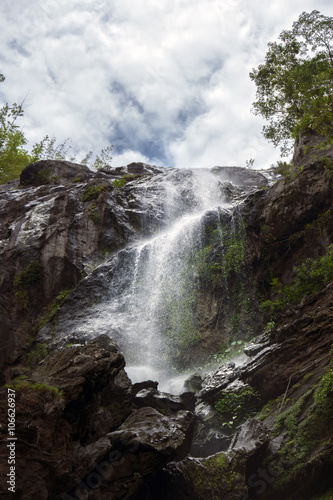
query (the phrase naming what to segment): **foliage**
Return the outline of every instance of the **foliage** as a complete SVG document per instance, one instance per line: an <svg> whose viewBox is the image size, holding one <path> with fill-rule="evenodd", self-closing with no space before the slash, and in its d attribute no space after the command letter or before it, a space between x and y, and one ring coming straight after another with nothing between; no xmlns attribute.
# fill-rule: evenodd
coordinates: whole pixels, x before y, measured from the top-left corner
<svg viewBox="0 0 333 500"><path fill-rule="evenodd" d="M221 423L221 427L223 430L230 429L232 430L239 425L252 416L258 411L260 403L260 394L251 387L244 386L241 390L235 391L224 391L222 398L215 403L215 408L218 412Z"/></svg>
<svg viewBox="0 0 333 500"><path fill-rule="evenodd" d="M32 383L27 381L15 380L10 384L6 384L6 388L7 387L16 391L16 392L29 389L34 391L41 392L50 392L55 394L60 397L64 396L64 392L60 390L57 387L48 385L43 383Z"/></svg>
<svg viewBox="0 0 333 500"><path fill-rule="evenodd" d="M33 368L43 359L48 355L48 348L46 344L41 343L37 343L34 348L27 356L27 363L29 367L29 368Z"/></svg>
<svg viewBox="0 0 333 500"><path fill-rule="evenodd" d="M89 216L94 222L96 224L98 223L100 219L100 215L97 211L97 205L96 203L92 203L89 207L88 210L88 214Z"/></svg>
<svg viewBox="0 0 333 500"><path fill-rule="evenodd" d="M287 155L290 149L290 139L297 136L301 132L313 132L326 136L333 137L333 87L332 83L333 69L333 50L332 46L333 18L325 16L315 10L310 13L303 12L293 25L291 30L284 30L279 36L279 42L269 43L264 63L250 73L250 77L257 86L257 99L253 104L253 110L254 114L263 116L270 124L263 128L264 136L276 146L282 144L281 151L283 155Z"/></svg>
<svg viewBox="0 0 333 500"><path fill-rule="evenodd" d="M332 357L331 362L330 367L326 373L323 377L319 388L317 390L315 394L315 399L317 402L321 401L325 401L325 399L329 397L333 398L333 359ZM333 357L333 344L331 350L332 355Z"/></svg>
<svg viewBox="0 0 333 500"><path fill-rule="evenodd" d="M295 279L293 284L282 287L279 283L276 277L272 282L273 290L278 297L273 300L268 300L262 303L262 307L267 310L273 315L279 311L284 309L288 304L297 305L305 296L313 294L320 290L324 285L333 279L333 245L330 245L328 254L316 259L308 258L298 266L294 267Z"/></svg>
<svg viewBox="0 0 333 500"><path fill-rule="evenodd" d="M104 184L103 184L96 186L92 186L88 185L85 189L83 194L82 199L83 202L95 200L97 199L101 192L105 192L107 190L108 186Z"/></svg>
<svg viewBox="0 0 333 500"><path fill-rule="evenodd" d="M133 174L125 174L119 179L115 179L112 184L116 188L122 188L126 183L131 181L135 179L137 177Z"/></svg>
<svg viewBox="0 0 333 500"><path fill-rule="evenodd" d="M274 169L276 173L284 177L288 175L294 170L294 166L292 162L279 161L278 160L277 165Z"/></svg>
<svg viewBox="0 0 333 500"><path fill-rule="evenodd" d="M218 228L212 231L209 236L209 244L203 248L198 260L199 264L199 271L202 277L210 282L213 287L221 286L224 281L227 277L229 273L234 273L239 274L245 266L246 247L246 226L241 220L236 223L232 223L230 227L224 228L222 231ZM219 244L220 251L216 251L217 241Z"/></svg>
<svg viewBox="0 0 333 500"><path fill-rule="evenodd" d="M27 267L16 275L14 279L13 284L16 289L26 289L35 284L40 283L42 276L42 264L37 259L30 261Z"/></svg>
<svg viewBox="0 0 333 500"><path fill-rule="evenodd" d="M234 491L237 489L238 475L235 469L235 465L223 451L201 460L199 465L195 460L191 461L187 464L187 472L189 475L191 482L194 486L195 492L199 494L199 498L223 498L227 492Z"/></svg>
<svg viewBox="0 0 333 500"><path fill-rule="evenodd" d="M102 149L100 153L96 155L96 157L94 161L90 166L94 168L98 169L102 168L110 163L111 163L112 158L111 154L112 150L112 146L109 146L104 149ZM83 165L88 163L87 159L82 161ZM86 158L90 159L89 158L89 153Z"/></svg>
<svg viewBox="0 0 333 500"><path fill-rule="evenodd" d="M275 418L275 430L276 434L286 431L285 444L281 449L279 453L284 470L284 472L276 483L275 487L280 488L291 481L297 472L303 470L307 465L316 460L323 460L327 449L331 454L331 446L330 441L333 429L332 420L333 402L332 367L322 379L314 393L312 389L307 392L300 398L289 408Z"/></svg>
<svg viewBox="0 0 333 500"><path fill-rule="evenodd" d="M18 127L17 122L18 119L23 116L23 103L19 104L15 103L11 106L5 104L0 110L0 184L18 177L20 175L21 171L30 161L30 157L26 150L23 147L27 142L23 133Z"/></svg>
<svg viewBox="0 0 333 500"><path fill-rule="evenodd" d="M72 162L77 161L94 169L98 169L110 163L112 159L112 146L105 147L92 161L93 154L91 151L87 154L81 160L77 160L77 155L74 151L70 143L72 139L68 138L63 142L57 145L57 139L47 135L40 141L33 145L30 152L26 149L27 141L23 132L17 124L19 119L23 117L24 113L24 100L20 104L14 103L11 106L7 103L0 108L0 184L18 178L23 168L33 162L46 159L53 160L68 160ZM4 76L0 73L0 83L6 80Z"/></svg>
<svg viewBox="0 0 333 500"><path fill-rule="evenodd" d="M41 326L42 326L51 319L72 291L71 289L64 289L56 298L50 307L45 317L42 322Z"/></svg>

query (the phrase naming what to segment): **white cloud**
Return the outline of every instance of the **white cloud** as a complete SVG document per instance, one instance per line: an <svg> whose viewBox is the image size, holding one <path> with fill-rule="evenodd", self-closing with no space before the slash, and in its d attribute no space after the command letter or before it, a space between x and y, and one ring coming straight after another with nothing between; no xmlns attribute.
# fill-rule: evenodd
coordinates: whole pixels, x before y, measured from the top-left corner
<svg viewBox="0 0 333 500"><path fill-rule="evenodd" d="M268 41L275 40L282 29L288 29L302 11L317 9L328 15L333 15L331 1L296 0L292 3L286 0L273 0L269 3L262 0L198 0L195 4L189 0L147 0L144 4L128 0L29 0L2 0L0 23L3 45L0 52L0 71L6 75L6 82L0 85L0 96L10 103L28 94L25 121L26 136L33 142L41 139L45 134L54 135L61 141L70 136L76 149L97 151L110 144L114 145L114 165L132 161L143 161L180 167L244 164L247 159L254 158L256 168L267 167L279 158L279 151L272 148L261 136L262 121L249 112L256 90L247 73L263 61Z"/></svg>

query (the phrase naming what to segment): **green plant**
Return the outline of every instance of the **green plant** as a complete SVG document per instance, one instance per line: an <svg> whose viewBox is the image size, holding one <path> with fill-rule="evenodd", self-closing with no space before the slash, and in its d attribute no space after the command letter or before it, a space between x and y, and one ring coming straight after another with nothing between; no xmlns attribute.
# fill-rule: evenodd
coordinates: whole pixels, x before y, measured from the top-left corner
<svg viewBox="0 0 333 500"><path fill-rule="evenodd" d="M60 390L57 387L48 385L43 383L34 383L26 381L18 380L11 382L13 383L7 384L6 383L6 387L15 390L16 392L19 391L25 390L27 389L39 392L50 392L60 397L64 397L64 392Z"/></svg>
<svg viewBox="0 0 333 500"><path fill-rule="evenodd" d="M333 109L332 80L333 70L332 43L333 17L324 16L315 10L310 13L303 12L299 17L298 21L294 22L291 30L283 30L279 37L279 42L269 43L264 63L250 73L250 77L257 86L257 99L253 104L253 110L255 114L263 116L270 124L262 129L265 137L275 145L282 144L281 151L283 155L287 155L290 149L289 144L290 139L297 137L299 133L311 131L321 135L333 136Z"/></svg>
<svg viewBox="0 0 333 500"><path fill-rule="evenodd" d="M41 343L37 343L33 350L27 354L27 363L30 369L35 367L38 363L48 355L48 348L46 344Z"/></svg>
<svg viewBox="0 0 333 500"><path fill-rule="evenodd" d="M47 135L40 141L33 145L30 152L26 148L27 141L23 132L18 125L18 120L24 116L24 99L20 104L15 103L11 105L6 104L0 108L0 184L18 178L23 168L30 163L45 159L76 161L76 155L72 150L70 137L60 144L57 144L56 138ZM91 160L93 152L89 152L79 163L88 165L92 168L100 168L111 162L112 158L111 156L112 146L108 146L95 156L95 161ZM55 180L47 176L40 182ZM0 73L0 83L5 82L5 77Z"/></svg>
<svg viewBox="0 0 333 500"><path fill-rule="evenodd" d="M135 179L137 177L133 174L125 174L119 179L115 179L112 183L115 188L122 188L126 183L131 181Z"/></svg>
<svg viewBox="0 0 333 500"><path fill-rule="evenodd" d="M259 393L249 386L246 386L236 391L225 391L222 397L215 404L215 408L218 413L221 423L221 428L225 430L228 429L233 429L242 423L248 418L253 415L258 411L260 404L260 397Z"/></svg>
<svg viewBox="0 0 333 500"><path fill-rule="evenodd" d="M42 278L42 266L41 262L36 259L29 262L28 266L14 277L13 284L16 289L20 290L29 288L31 286L40 282Z"/></svg>
<svg viewBox="0 0 333 500"><path fill-rule="evenodd" d="M50 307L47 313L42 322L41 326L42 326L47 322L51 320L54 315L61 306L66 299L68 297L72 290L70 289L64 289L56 298Z"/></svg>
<svg viewBox="0 0 333 500"><path fill-rule="evenodd" d="M100 184L102 185L92 186L88 185L85 189L84 192L82 196L82 200L83 202L95 200L97 199L101 192L105 192L107 190L108 186L104 184Z"/></svg>
<svg viewBox="0 0 333 500"><path fill-rule="evenodd" d="M97 211L97 207L96 203L92 203L89 207L88 210L88 214L89 216L94 222L96 224L98 223L100 219L100 215Z"/></svg>
<svg viewBox="0 0 333 500"><path fill-rule="evenodd" d="M270 333L275 326L275 322L273 321L271 321L267 323L264 328L264 332L266 333Z"/></svg>
<svg viewBox="0 0 333 500"><path fill-rule="evenodd" d="M278 295L276 299L272 300L268 300L262 303L262 307L267 310L272 315L285 308L288 304L297 305L305 296L313 294L320 290L325 284L333 280L333 245L330 245L328 254L316 259L307 259L298 266L294 267L295 279L292 285L279 286L277 277L273 280L272 285L276 290Z"/></svg>
<svg viewBox="0 0 333 500"><path fill-rule="evenodd" d="M291 480L302 469L307 470L307 466L314 460L321 460L321 457L325 457L326 450L331 455L331 439L333 428L332 418L333 406L333 366L331 360L331 365L316 388L312 388L304 394L286 410L275 417L275 433L280 435L281 431L285 435L284 439L285 443L279 452L280 458L284 466L284 472L274 486L280 488Z"/></svg>
<svg viewBox="0 0 333 500"><path fill-rule="evenodd" d="M317 403L324 401L328 398L333 396L333 357L331 361L330 367L327 371L323 377L320 385L316 391L315 395L315 399ZM332 357L333 355L333 343L331 349Z"/></svg>
<svg viewBox="0 0 333 500"><path fill-rule="evenodd" d="M277 165L274 170L275 170L276 173L279 174L284 177L290 174L294 169L295 168L293 163L291 162L279 161L278 160Z"/></svg>

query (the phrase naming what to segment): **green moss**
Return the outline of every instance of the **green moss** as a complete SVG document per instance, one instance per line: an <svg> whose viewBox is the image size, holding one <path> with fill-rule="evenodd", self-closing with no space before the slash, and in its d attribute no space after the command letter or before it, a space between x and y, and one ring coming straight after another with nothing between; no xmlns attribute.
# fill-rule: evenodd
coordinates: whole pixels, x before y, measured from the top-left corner
<svg viewBox="0 0 333 500"><path fill-rule="evenodd" d="M221 452L205 459L201 459L199 464L195 463L189 464L188 471L196 493L198 494L198 498L223 498L223 494L234 491L237 485L238 475L235 470L234 466L225 454Z"/></svg>
<svg viewBox="0 0 333 500"><path fill-rule="evenodd" d="M88 210L88 214L89 216L93 221L97 225L100 220L100 215L97 211L97 205L96 203L92 203L89 207Z"/></svg>
<svg viewBox="0 0 333 500"><path fill-rule="evenodd" d="M303 395L296 403L275 418L275 434L278 435L282 429L284 425L288 430L293 436L297 430L299 418L308 399L312 393L312 389Z"/></svg>
<svg viewBox="0 0 333 500"><path fill-rule="evenodd" d="M280 470L284 471L274 484L274 488L281 489L310 465L312 461L317 462L321 460L326 461L327 457L332 455L332 441L333 423L332 419L333 405L332 366L323 377L316 390L312 389L306 393L288 409L280 415L277 416L275 422L275 429L276 433L286 432L285 438L285 442L279 452L279 459L282 465Z"/></svg>
<svg viewBox="0 0 333 500"><path fill-rule="evenodd" d="M64 289L56 298L50 307L48 311L41 324L41 327L46 323L51 320L54 315L61 306L72 290L70 289Z"/></svg>
<svg viewBox="0 0 333 500"><path fill-rule="evenodd" d="M27 358L27 363L30 369L34 368L38 363L48 355L48 348L46 344L41 343L37 343L32 351L28 353Z"/></svg>
<svg viewBox="0 0 333 500"><path fill-rule="evenodd" d="M229 273L234 273L239 274L242 270L245 264L246 247L246 226L241 220L238 223L223 229L222 231L218 228L211 232L209 245L203 250L203 258L209 255L213 247L213 245L219 242L220 252L215 254L212 261L208 263L206 269L203 267L204 274L212 284L214 287L222 285Z"/></svg>
<svg viewBox="0 0 333 500"><path fill-rule="evenodd" d="M102 185L92 186L88 185L85 189L83 194L82 197L82 201L85 202L95 200L97 199L101 192L105 192L107 190L108 186L104 184L100 184Z"/></svg>
<svg viewBox="0 0 333 500"><path fill-rule="evenodd" d="M32 383L27 381L19 380L15 381L15 380L10 384L6 384L6 387L15 390L16 392L28 389L39 392L51 392L55 394L60 397L64 395L63 391L59 390L59 388L45 384L39 383Z"/></svg>
<svg viewBox="0 0 333 500"><path fill-rule="evenodd" d="M215 404L215 409L217 410L221 423L221 428L224 430L230 429L232 430L242 423L248 418L254 415L258 410L260 406L260 395L251 387L245 387L237 391L225 391L221 399L218 400Z"/></svg>
<svg viewBox="0 0 333 500"><path fill-rule="evenodd" d="M80 177L76 177L72 179L72 183L77 183L81 182L81 178Z"/></svg>
<svg viewBox="0 0 333 500"><path fill-rule="evenodd" d="M42 264L37 260L32 260L25 269L16 275L13 281L13 284L16 289L20 290L29 288L31 286L40 282L42 277Z"/></svg>

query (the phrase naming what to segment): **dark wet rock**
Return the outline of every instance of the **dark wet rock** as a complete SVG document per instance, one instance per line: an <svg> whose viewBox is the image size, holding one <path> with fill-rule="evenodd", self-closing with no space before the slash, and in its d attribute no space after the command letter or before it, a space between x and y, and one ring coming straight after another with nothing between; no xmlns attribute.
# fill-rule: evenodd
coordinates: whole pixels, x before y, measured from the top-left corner
<svg viewBox="0 0 333 500"><path fill-rule="evenodd" d="M230 450L242 450L246 452L247 456L253 455L258 452L259 449L268 445L271 435L268 429L265 425L254 418L251 418L245 422L235 434L233 439L230 445Z"/></svg>
<svg viewBox="0 0 333 500"><path fill-rule="evenodd" d="M250 169L234 166L226 167L228 166L215 166L212 170L214 174L218 175L221 180L231 182L239 186L244 187L253 187L258 188L258 186L267 186L268 182L267 178L261 173Z"/></svg>
<svg viewBox="0 0 333 500"><path fill-rule="evenodd" d="M164 457L180 457L185 455L189 449L193 423L193 416L190 412L182 411L178 412L176 416L170 417L162 414L153 408L144 407L136 411L130 416L126 420L117 431L111 432L108 436L113 446L121 451L125 450L142 449L152 450L155 453L161 454Z"/></svg>
<svg viewBox="0 0 333 500"><path fill-rule="evenodd" d="M88 180L91 175L91 170L86 166L65 161L51 160L42 160L31 164L24 168L20 177L20 184L23 186L39 186L45 184L59 184L73 181L73 179L78 179L83 182Z"/></svg>
<svg viewBox="0 0 333 500"><path fill-rule="evenodd" d="M177 463L173 462L167 465L163 471L156 476L155 482L152 486L152 491L156 494L159 488L160 493L158 497L162 500L171 500L176 498L180 500L204 500L211 498L230 500L243 500L247 498L248 489L244 481L246 473L244 460L241 454L229 454L221 452L206 458L200 458L188 457Z"/></svg>
<svg viewBox="0 0 333 500"><path fill-rule="evenodd" d="M271 322L260 307L258 297L275 299L270 280L276 276L281 286L292 283L294 278L293 266L309 257L317 258L327 253L333 233L331 174L319 157L332 158L332 150L319 151L316 160L311 159L304 146L316 147L319 142L311 138L299 143L294 162L304 168L270 186L274 175L229 167L217 167L218 189L230 203L229 207L209 211L200 221L204 228L202 244L210 247L204 259L209 271L218 270L213 280L208 272L197 277L198 294L194 309L200 340L187 346L179 357L184 364L202 366L210 353L223 352L227 341L248 338L249 332L257 337L244 349L248 357L239 367L227 362L201 379L193 377L188 383L190 393L174 396L157 391L157 383L150 381L132 385L124 369L125 362L115 343L123 340L121 327L100 323L92 327L93 307L103 317L105 302L127 288L133 276L128 270L136 259L135 243L165 227L165 213L188 214L198 206L191 170L161 169L140 163L117 168L106 167L97 173L87 171L86 167L60 162L30 166L23 175L24 187L12 182L0 187L0 310L2 383L10 382L13 377L21 376L17 390L17 478L18 498L60 498L64 494L80 495L80 481L91 499L158 498L188 500L209 498L277 500L283 498L310 500L332 488L331 395L319 413L314 393L331 364L333 283L295 306L288 306ZM235 436L225 436L220 426L225 422L214 406L226 393L237 394L245 388L255 390L260 403L260 421L253 417L231 432ZM221 244L220 224L228 224L226 235L234 234L236 247L246 248L240 272L234 265L226 281L221 281L221 257L227 250L227 239ZM39 330L38 340L54 351L35 367L27 364L35 343L26 346L27 337ZM32 261L37 261L40 272L22 295L13 283ZM164 182L167 176L171 195L177 194L184 202L180 210L175 204L165 205ZM60 292L75 287L56 311L51 307ZM114 189L112 182L126 174L135 175L123 188ZM6 391L1 388L1 422L6 422ZM88 487L92 473L101 481L97 488ZM1 444L7 441L7 426L0 426ZM96 189L92 199L84 201L88 186ZM311 437L299 444L297 431ZM268 320L271 324L263 336L258 336ZM0 479L4 490L6 473L2 468ZM295 426L286 415L290 412L297 420ZM137 338L135 330L131 344L135 351ZM196 417L190 412L195 402ZM48 320L40 330L42 319ZM71 341L74 345L60 349ZM92 341L100 333L107 334Z"/></svg>
<svg viewBox="0 0 333 500"><path fill-rule="evenodd" d="M271 344L271 341L267 335L262 335L262 336L255 338L251 343L247 344L243 351L246 355L250 357L254 356L267 347Z"/></svg>
<svg viewBox="0 0 333 500"><path fill-rule="evenodd" d="M158 382L150 380L146 380L148 381L138 382L133 384L132 391L133 396L134 396L139 392L144 389L153 389L157 390L158 386Z"/></svg>
<svg viewBox="0 0 333 500"><path fill-rule="evenodd" d="M207 403L215 402L219 397L222 391L226 389L227 386L237 378L238 374L238 369L233 365L227 364L223 364L215 371L207 375L203 380L201 389L198 394L198 398L200 401L209 402Z"/></svg>
<svg viewBox="0 0 333 500"><path fill-rule="evenodd" d="M184 384L185 388L194 393L198 392L201 389L202 385L202 377L199 373L195 373L185 380Z"/></svg>
<svg viewBox="0 0 333 500"><path fill-rule="evenodd" d="M191 448L190 452L191 456L198 457L206 457L222 451L226 451L229 447L231 442L231 436L228 436L222 433L219 429L210 427L204 422L198 421L196 425Z"/></svg>
<svg viewBox="0 0 333 500"><path fill-rule="evenodd" d="M17 459L16 492L26 498L62 498L62 495L77 493L79 480L88 489L90 478L97 474L103 479L99 495L107 493L116 499L123 498L123 492L129 495L138 475L150 475L170 461L183 458L189 450L193 431L194 414L188 411L174 411L172 416L167 416L152 408L146 407L135 410L131 383L124 370L125 362L116 345L108 336L102 335L84 345L74 345L53 353L44 359L23 382L19 380L13 382L16 386L16 412ZM8 392L2 388L1 393L1 418L4 422L6 407L4 401ZM0 441L6 440L7 428L3 425L0 429ZM5 487L6 475L2 474L1 487ZM34 482L30 482L33 473Z"/></svg>
<svg viewBox="0 0 333 500"><path fill-rule="evenodd" d="M136 395L134 402L139 407L149 406L150 407L168 412L170 411L172 412L182 410L187 410L194 411L195 403L195 399L193 394L189 393L184 393L178 396L173 395L163 392L161 392L154 388L150 387L140 390Z"/></svg>

